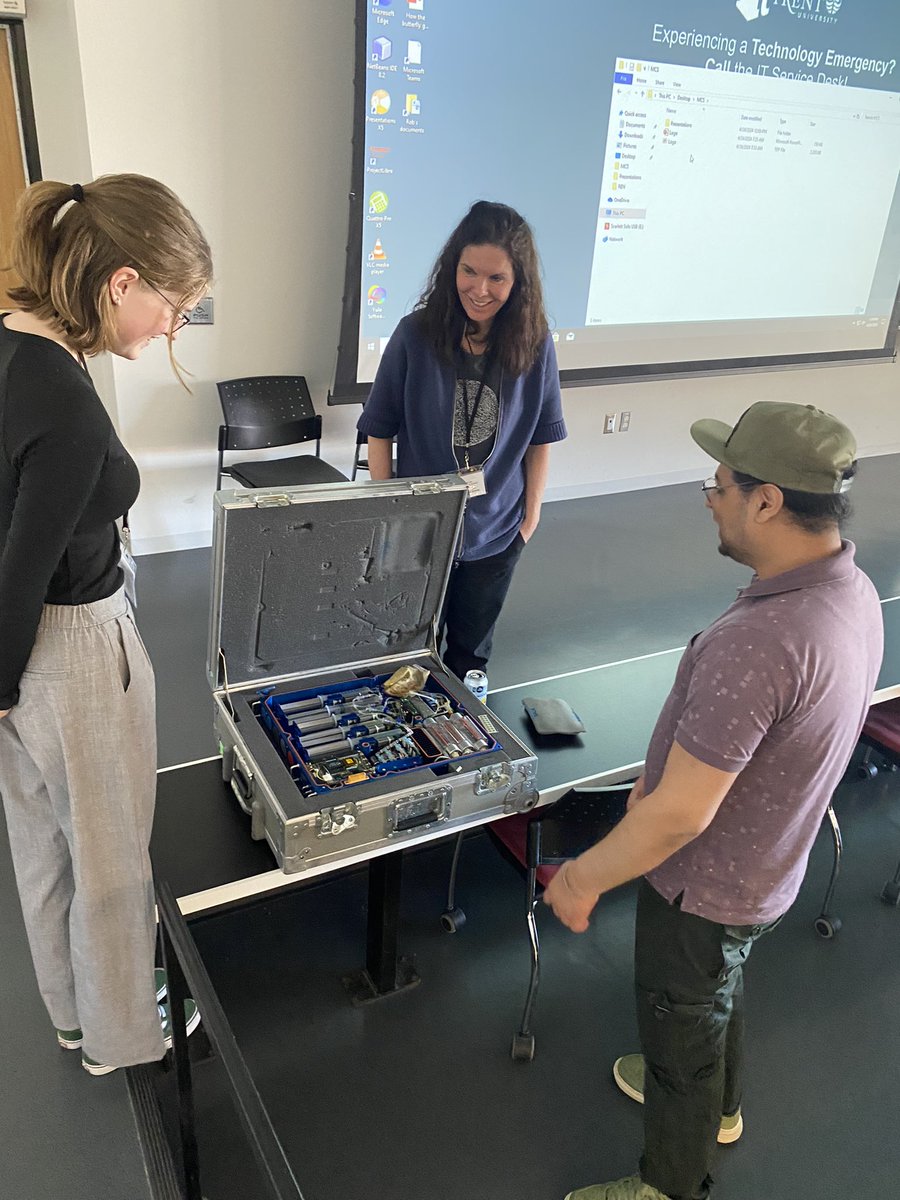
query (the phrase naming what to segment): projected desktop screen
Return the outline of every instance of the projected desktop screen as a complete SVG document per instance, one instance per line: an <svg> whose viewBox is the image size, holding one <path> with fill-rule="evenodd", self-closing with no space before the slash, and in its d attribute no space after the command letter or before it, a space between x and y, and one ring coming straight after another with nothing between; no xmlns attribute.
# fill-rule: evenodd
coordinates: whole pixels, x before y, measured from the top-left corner
<svg viewBox="0 0 900 1200"><path fill-rule="evenodd" d="M893 340L900 264L900 6L897 0L570 0L565 5L528 0L358 0L356 118L347 277L335 393L365 394L393 328L414 306L443 242L474 199L511 203L532 223L543 265L546 302L565 383L658 372L661 364L699 369L847 357L884 357Z"/></svg>

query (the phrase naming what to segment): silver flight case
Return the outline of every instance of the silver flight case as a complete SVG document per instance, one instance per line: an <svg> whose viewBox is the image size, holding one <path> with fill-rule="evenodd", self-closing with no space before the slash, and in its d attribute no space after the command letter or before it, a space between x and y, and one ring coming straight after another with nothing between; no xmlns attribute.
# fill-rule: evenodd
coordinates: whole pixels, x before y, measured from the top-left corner
<svg viewBox="0 0 900 1200"><path fill-rule="evenodd" d="M248 816L252 837L267 840L284 873L300 872L409 842L427 831L457 829L535 805L536 757L439 661L435 633L463 517L467 489L457 475L436 478L217 493L214 500L213 577L208 666L225 779ZM401 753L385 734L367 735L369 715L338 716L374 692L400 665L419 664L431 674L417 706L430 705L459 727L470 731L469 740L442 754L434 715L409 733L414 755L372 765L378 756ZM303 755L316 753L302 739L329 739L328 721L342 722L337 736L355 735L353 754L364 757L369 773L351 770L344 776ZM304 726L325 725L326 732L298 735L292 721L302 718ZM372 748L370 763L360 746Z"/></svg>

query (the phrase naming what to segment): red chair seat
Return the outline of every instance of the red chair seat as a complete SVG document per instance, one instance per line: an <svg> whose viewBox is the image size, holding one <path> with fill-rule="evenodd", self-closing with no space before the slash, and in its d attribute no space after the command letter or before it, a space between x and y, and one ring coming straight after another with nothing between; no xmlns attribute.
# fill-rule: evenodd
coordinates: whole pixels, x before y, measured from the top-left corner
<svg viewBox="0 0 900 1200"><path fill-rule="evenodd" d="M863 728L863 735L896 754L900 754L900 697L871 706Z"/></svg>

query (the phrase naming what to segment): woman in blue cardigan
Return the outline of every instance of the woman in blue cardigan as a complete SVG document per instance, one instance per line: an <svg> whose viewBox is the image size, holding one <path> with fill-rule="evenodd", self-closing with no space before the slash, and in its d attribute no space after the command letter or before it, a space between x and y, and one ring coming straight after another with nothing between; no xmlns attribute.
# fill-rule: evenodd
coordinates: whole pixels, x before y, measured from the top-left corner
<svg viewBox="0 0 900 1200"><path fill-rule="evenodd" d="M416 310L400 322L387 347L357 428L368 437L369 474L376 480L392 477L392 441L396 439L398 477L416 477L457 472L465 478L470 491L463 532L445 602L446 666L461 678L469 669L484 669L490 656L493 633L520 553L537 528L548 469L550 444L565 438L557 362L543 303L539 263L532 233L524 219L507 205L478 201L461 221L441 251Z"/></svg>

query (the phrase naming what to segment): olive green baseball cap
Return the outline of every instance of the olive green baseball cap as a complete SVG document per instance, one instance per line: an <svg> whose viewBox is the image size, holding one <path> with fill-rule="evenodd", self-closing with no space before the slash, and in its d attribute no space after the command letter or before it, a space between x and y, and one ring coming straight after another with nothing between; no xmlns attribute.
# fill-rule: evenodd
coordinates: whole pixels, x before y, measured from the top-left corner
<svg viewBox="0 0 900 1200"><path fill-rule="evenodd" d="M715 460L734 470L781 487L805 492L826 494L847 491L851 483L843 475L855 462L857 448L855 438L849 429L834 417L812 406L792 403L759 401L750 406L733 427L714 419L701 419L691 426L691 436L698 445Z"/></svg>

